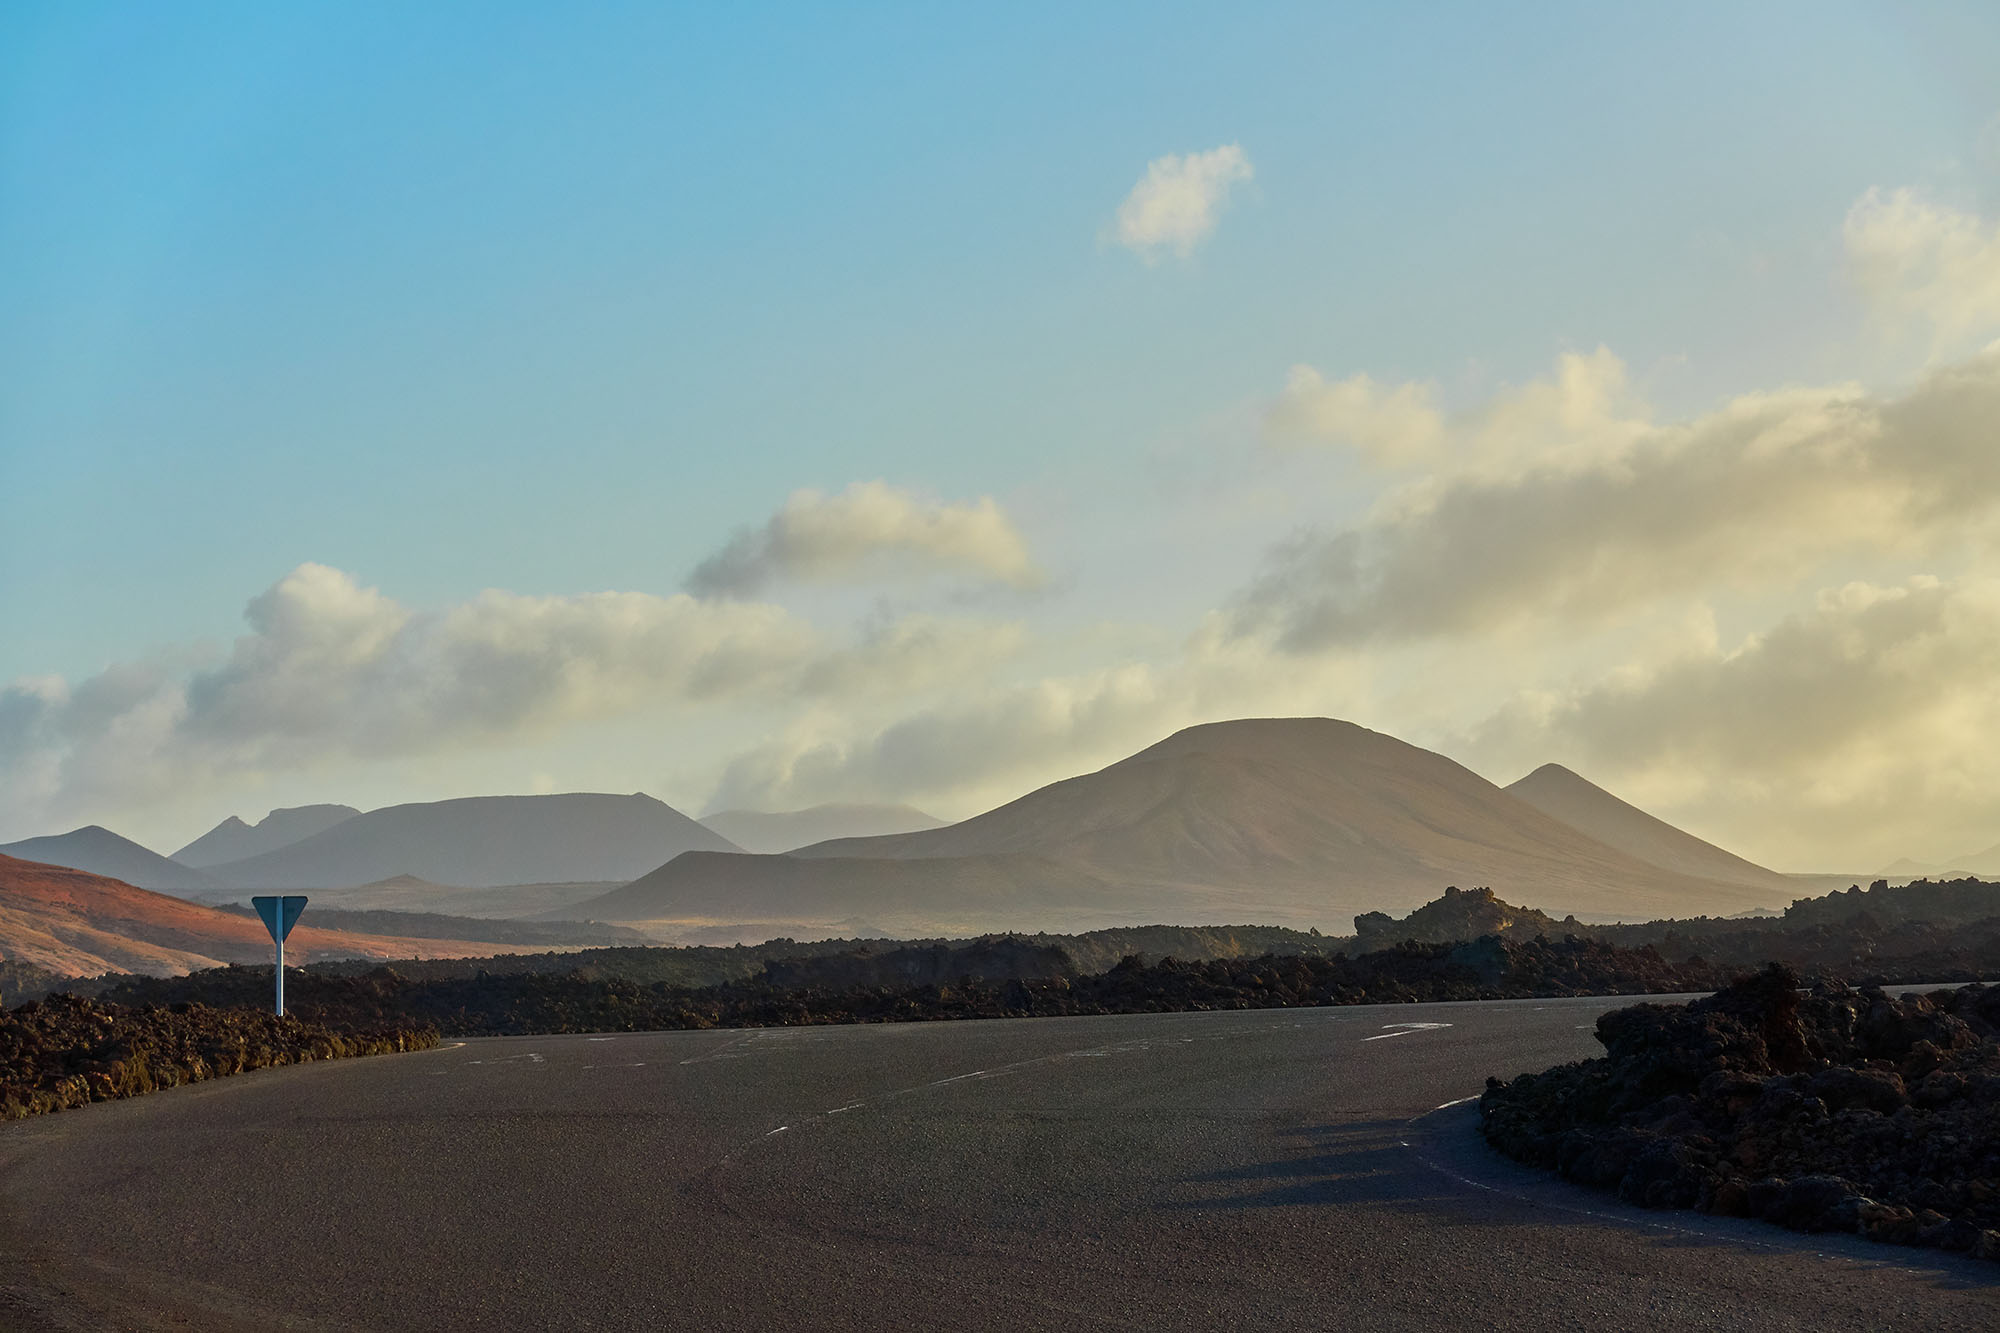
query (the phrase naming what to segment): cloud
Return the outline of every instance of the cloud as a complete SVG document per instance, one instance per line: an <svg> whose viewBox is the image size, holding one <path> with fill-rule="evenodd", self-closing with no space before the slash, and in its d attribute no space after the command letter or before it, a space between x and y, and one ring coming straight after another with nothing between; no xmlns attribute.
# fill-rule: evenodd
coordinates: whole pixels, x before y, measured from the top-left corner
<svg viewBox="0 0 2000 1333"><path fill-rule="evenodd" d="M0 807L31 831L57 815L238 780L260 771L302 771L336 760L421 756L542 736L571 723L715 703L856 702L970 679L1019 650L1018 627L920 616L879 625L852 644L828 643L810 626L777 606L629 592L534 598L495 590L437 612L416 612L337 569L306 563L248 603L245 633L218 662L179 672L161 663L120 664L73 686L57 678L32 678L0 687Z"/></svg>
<svg viewBox="0 0 2000 1333"><path fill-rule="evenodd" d="M1555 379L1509 392L1449 427L1443 443L1425 446L1441 461L1429 472L1387 492L1365 521L1333 531L1305 531L1278 545L1233 610L1239 633L1273 633L1295 652L1472 634L1525 624L1601 622L1695 592L1785 586L1836 556L1927 551L1985 528L2000 510L2000 349L1933 373L1900 398L1878 399L1850 386L1748 395L1691 422L1660 423L1638 414L1617 389L1623 370L1608 353L1567 359ZM1368 401L1394 400L1398 391L1371 386Z"/></svg>
<svg viewBox="0 0 2000 1333"><path fill-rule="evenodd" d="M742 752L725 767L710 808L794 808L835 799L916 800L938 806L991 805L1040 784L1112 763L1188 725L1251 714L1345 712L1360 699L1365 667L1355 663L1318 663L1308 670L1259 646L1230 641L1206 625L1172 659L1159 663L1132 662L1096 670L1043 677L985 691L955 690L947 700L909 709L885 724L873 726L850 716L807 718L784 735Z"/></svg>
<svg viewBox="0 0 2000 1333"><path fill-rule="evenodd" d="M1291 370L1284 390L1268 414L1267 425L1281 439L1333 443L1352 447L1380 466L1395 468L1420 464L1434 459L1446 440L1445 419L1435 404L1435 386L1418 381L1386 386L1364 373L1330 383L1314 368L1300 364Z"/></svg>
<svg viewBox="0 0 2000 1333"><path fill-rule="evenodd" d="M857 483L835 497L810 489L794 492L761 529L743 531L696 567L688 580L688 589L700 597L743 597L778 581L826 583L886 576L917 577L936 573L969 574L1015 588L1032 588L1044 581L1017 529L990 496L962 506L931 501L880 481Z"/></svg>
<svg viewBox="0 0 2000 1333"><path fill-rule="evenodd" d="M2000 327L2000 224L1989 225L1977 217L1925 199L1908 188L1887 192L1872 188L1855 203L1846 217L1843 235L1850 276L1878 315L1893 328L1928 323L1940 350L1972 335L1985 335Z"/></svg>
<svg viewBox="0 0 2000 1333"><path fill-rule="evenodd" d="M2000 835L1993 792L2000 789L2000 753L1989 740L2000 731L2000 696L1993 688L1991 664L2000 658L2000 582L1972 579L1954 583L1920 576L1894 586L1855 582L1821 592L1814 604L1730 649L1706 644L1653 663L1638 663L1573 688L1524 694L1471 732L1466 747L1492 764L1509 758L1522 770L1555 757L1640 802L1683 814L1726 843L1767 850L1789 864L1858 873L1942 841L1984 847Z"/></svg>
<svg viewBox="0 0 2000 1333"><path fill-rule="evenodd" d="M1167 249L1183 260L1215 230L1220 212L1235 185L1253 178L1253 168L1239 144L1231 144L1183 156L1170 154L1154 159L1117 210L1112 231L1117 242L1153 263Z"/></svg>
<svg viewBox="0 0 2000 1333"><path fill-rule="evenodd" d="M1550 377L1507 388L1472 409L1448 415L1439 405L1437 387L1429 382L1383 383L1364 373L1330 382L1311 366L1295 366L1265 418L1266 429L1280 441L1321 443L1354 449L1376 466L1390 470L1420 468L1465 473L1480 469L1515 468L1525 461L1551 464L1600 458L1630 445L1646 428L1644 407L1631 390L1626 366L1608 347L1561 355Z"/></svg>

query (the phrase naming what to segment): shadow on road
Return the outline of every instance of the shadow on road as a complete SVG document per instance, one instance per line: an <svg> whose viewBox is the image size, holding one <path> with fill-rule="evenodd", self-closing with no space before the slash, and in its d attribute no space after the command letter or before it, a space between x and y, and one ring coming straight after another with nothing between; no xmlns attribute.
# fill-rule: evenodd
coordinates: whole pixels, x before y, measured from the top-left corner
<svg viewBox="0 0 2000 1333"><path fill-rule="evenodd" d="M1903 1270L1944 1289L2000 1289L2000 1266L1941 1251L1885 1246L1855 1236L1795 1233L1763 1222L1678 1211L1646 1210L1498 1156L1479 1137L1476 1107L1442 1108L1411 1121L1392 1119L1302 1127L1285 1136L1297 1141L1298 1151L1272 1161L1184 1178L1184 1183L1208 1189L1212 1197L1166 1204L1168 1209L1202 1211L1275 1208L1391 1208L1420 1212L1436 1225L1488 1231L1526 1227L1580 1229L1642 1235L1647 1248L1663 1250L1722 1250L1748 1255L1813 1254Z"/></svg>

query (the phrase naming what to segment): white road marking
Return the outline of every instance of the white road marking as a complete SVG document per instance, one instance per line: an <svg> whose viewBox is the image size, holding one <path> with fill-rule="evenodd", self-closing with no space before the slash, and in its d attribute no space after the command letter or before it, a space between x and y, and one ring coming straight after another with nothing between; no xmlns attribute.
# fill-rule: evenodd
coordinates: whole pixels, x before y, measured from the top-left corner
<svg viewBox="0 0 2000 1333"><path fill-rule="evenodd" d="M1474 1095L1458 1099L1442 1104L1433 1110L1441 1110L1448 1109L1455 1106L1478 1100L1478 1095Z"/></svg>
<svg viewBox="0 0 2000 1333"><path fill-rule="evenodd" d="M927 1086L939 1086L967 1079L982 1077L987 1071L979 1070L934 1081Z"/></svg>
<svg viewBox="0 0 2000 1333"><path fill-rule="evenodd" d="M791 1127L788 1126L780 1126L766 1133L765 1137L768 1137L785 1132Z"/></svg>
<svg viewBox="0 0 2000 1333"><path fill-rule="evenodd" d="M1420 1022L1409 1022L1383 1025L1387 1030L1361 1040L1366 1041L1373 1041L1408 1035L1419 1032L1435 1030L1453 1026L1448 1023Z"/></svg>
<svg viewBox="0 0 2000 1333"><path fill-rule="evenodd" d="M827 1115L839 1114L863 1107L867 1103L858 1101L847 1105L835 1108L825 1113Z"/></svg>

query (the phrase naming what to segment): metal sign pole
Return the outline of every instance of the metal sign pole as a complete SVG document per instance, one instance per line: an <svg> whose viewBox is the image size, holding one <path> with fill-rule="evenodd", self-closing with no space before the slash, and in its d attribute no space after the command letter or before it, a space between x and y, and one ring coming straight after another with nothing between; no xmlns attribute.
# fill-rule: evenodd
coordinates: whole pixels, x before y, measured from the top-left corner
<svg viewBox="0 0 2000 1333"><path fill-rule="evenodd" d="M281 1018L284 1014L284 943L307 903L307 898L299 895L281 896L254 896L251 901L275 942L275 1014Z"/></svg>

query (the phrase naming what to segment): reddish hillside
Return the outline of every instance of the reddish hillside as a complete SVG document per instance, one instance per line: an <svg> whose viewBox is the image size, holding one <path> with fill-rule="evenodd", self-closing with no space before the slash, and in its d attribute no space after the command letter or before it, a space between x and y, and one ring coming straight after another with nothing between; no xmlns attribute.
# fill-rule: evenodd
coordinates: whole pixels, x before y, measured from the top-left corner
<svg viewBox="0 0 2000 1333"><path fill-rule="evenodd" d="M91 975L110 970L170 974L231 962L267 962L273 944L259 921L78 870L0 855L0 958L25 962L67 975ZM413 939L323 930L302 923L286 942L288 963L335 957L447 957L492 955L496 946L462 941Z"/></svg>

